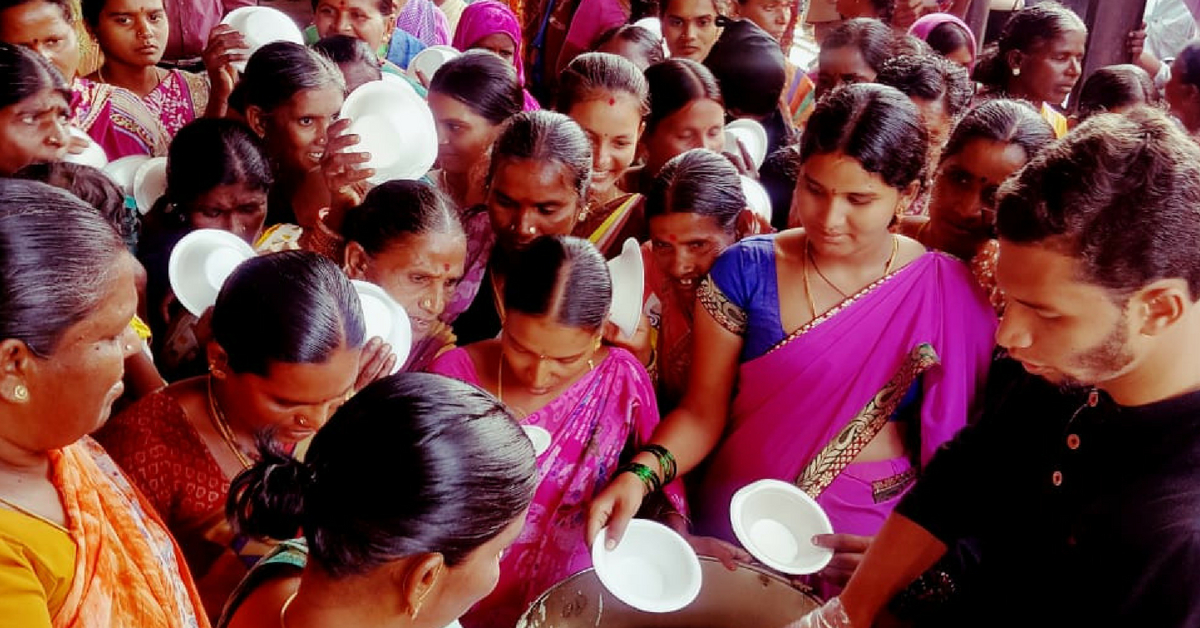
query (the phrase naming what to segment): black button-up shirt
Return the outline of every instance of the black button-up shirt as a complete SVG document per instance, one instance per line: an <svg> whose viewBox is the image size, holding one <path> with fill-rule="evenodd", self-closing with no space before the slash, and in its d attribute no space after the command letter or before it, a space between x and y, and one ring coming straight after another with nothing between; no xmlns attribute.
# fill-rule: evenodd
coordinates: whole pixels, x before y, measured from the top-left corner
<svg viewBox="0 0 1200 628"><path fill-rule="evenodd" d="M981 421L965 429L939 451L897 510L951 546L964 539L977 545L980 558L963 579L964 626L1157 626L1200 627L1200 391L1140 407L1121 407L1100 391L1066 391L1025 373L1015 362L1005 360L994 365Z"/></svg>

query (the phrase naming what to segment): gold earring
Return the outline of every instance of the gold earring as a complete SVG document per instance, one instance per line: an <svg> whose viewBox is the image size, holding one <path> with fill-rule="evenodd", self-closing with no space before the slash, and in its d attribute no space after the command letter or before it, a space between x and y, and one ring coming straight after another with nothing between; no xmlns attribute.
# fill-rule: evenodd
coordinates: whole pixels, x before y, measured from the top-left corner
<svg viewBox="0 0 1200 628"><path fill-rule="evenodd" d="M16 400L23 403L28 401L30 397L28 389L23 384L17 384L13 390L13 395Z"/></svg>
<svg viewBox="0 0 1200 628"><path fill-rule="evenodd" d="M1019 67L1017 68L1013 68L1012 73L1013 77L1020 76L1020 69Z"/></svg>

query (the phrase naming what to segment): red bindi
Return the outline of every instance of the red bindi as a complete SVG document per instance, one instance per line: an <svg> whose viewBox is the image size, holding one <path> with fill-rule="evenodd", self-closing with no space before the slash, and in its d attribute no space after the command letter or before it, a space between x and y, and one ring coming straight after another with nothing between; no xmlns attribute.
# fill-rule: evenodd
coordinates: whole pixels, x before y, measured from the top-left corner
<svg viewBox="0 0 1200 628"><path fill-rule="evenodd" d="M450 269L450 265L448 264L444 264L444 271L448 272Z"/></svg>
<svg viewBox="0 0 1200 628"><path fill-rule="evenodd" d="M615 98L610 97L609 101L608 102L609 106L614 106L616 101L615 102Z"/></svg>
<svg viewBox="0 0 1200 628"><path fill-rule="evenodd" d="M677 238L675 234L668 234L668 240L673 243L677 241Z"/></svg>

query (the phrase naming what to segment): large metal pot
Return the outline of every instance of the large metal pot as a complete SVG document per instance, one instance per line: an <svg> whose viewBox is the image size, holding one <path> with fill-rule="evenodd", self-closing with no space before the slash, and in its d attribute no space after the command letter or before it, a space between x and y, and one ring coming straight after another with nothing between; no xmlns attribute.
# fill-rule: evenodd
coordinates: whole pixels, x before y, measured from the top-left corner
<svg viewBox="0 0 1200 628"><path fill-rule="evenodd" d="M608 593L591 568L574 575L552 587L535 600L515 628L781 628L819 606L821 601L809 593L795 588L786 580L768 571L750 565L742 565L735 571L730 571L715 559L701 557L703 584L698 598L688 607L672 613L659 614L642 612L629 607Z"/></svg>

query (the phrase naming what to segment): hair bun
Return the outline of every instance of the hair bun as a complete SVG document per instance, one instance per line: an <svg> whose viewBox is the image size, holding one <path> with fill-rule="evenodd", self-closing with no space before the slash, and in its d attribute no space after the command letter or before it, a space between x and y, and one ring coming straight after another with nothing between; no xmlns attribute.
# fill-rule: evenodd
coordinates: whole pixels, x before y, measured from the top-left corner
<svg viewBox="0 0 1200 628"><path fill-rule="evenodd" d="M312 467L284 452L270 442L260 442L260 458L258 462L238 475L231 484L225 512L238 532L253 536L284 540L295 538L300 533L305 500L316 480Z"/></svg>

